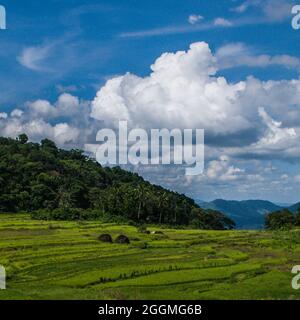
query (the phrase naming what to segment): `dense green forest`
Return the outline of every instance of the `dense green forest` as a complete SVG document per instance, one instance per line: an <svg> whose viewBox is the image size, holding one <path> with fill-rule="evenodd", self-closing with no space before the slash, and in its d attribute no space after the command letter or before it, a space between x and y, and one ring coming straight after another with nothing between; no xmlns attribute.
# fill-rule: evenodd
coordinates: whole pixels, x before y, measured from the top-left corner
<svg viewBox="0 0 300 320"><path fill-rule="evenodd" d="M27 135L23 134L16 139L6 138L0 138L0 212L31 212L33 218L40 219L69 220L84 219L89 220L102 219L125 222L148 223L175 225L187 225L202 229L214 229L218 230L234 228L235 223L225 215L215 210L203 210L191 199L184 195L169 191L159 186L152 185L137 174L125 171L118 167L112 168L103 167L92 159L87 157L81 150L64 150L57 148L54 142L47 139L42 140L40 144L29 142Z"/></svg>
<svg viewBox="0 0 300 320"><path fill-rule="evenodd" d="M298 208L296 215L287 209L283 209L272 213L267 214L265 217L265 225L266 229L270 230L289 229L300 226L300 208Z"/></svg>

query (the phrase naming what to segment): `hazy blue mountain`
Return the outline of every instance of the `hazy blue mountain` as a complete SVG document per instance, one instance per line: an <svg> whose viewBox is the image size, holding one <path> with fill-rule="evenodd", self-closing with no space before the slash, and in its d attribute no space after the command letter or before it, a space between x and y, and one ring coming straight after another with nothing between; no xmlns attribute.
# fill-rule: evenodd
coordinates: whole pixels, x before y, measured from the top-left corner
<svg viewBox="0 0 300 320"><path fill-rule="evenodd" d="M212 209L217 210L226 214L236 222L237 228L242 229L260 229L264 227L264 215L268 213L276 211L283 208L269 201L259 200L232 201L217 199L211 202L204 202L200 200L197 202L199 206L205 209Z"/></svg>
<svg viewBox="0 0 300 320"><path fill-rule="evenodd" d="M294 213L296 213L298 209L300 206L300 202L297 203L287 208L289 210Z"/></svg>
<svg viewBox="0 0 300 320"><path fill-rule="evenodd" d="M275 203L274 201L274 204L281 207L286 208L290 207L294 205L293 203Z"/></svg>

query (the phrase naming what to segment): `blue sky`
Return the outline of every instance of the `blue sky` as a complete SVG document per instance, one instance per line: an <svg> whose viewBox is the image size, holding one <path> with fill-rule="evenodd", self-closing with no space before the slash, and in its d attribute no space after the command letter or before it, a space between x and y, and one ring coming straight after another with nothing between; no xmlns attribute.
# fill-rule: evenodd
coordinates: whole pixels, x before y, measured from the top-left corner
<svg viewBox="0 0 300 320"><path fill-rule="evenodd" d="M229 42L245 42L259 52L266 54L284 54L297 55L300 46L299 34L290 27L290 20L277 23L256 24L256 15L262 15L259 8L252 8L250 17L254 20L240 27L226 28L214 28L197 31L197 26L190 25L187 20L189 15L195 14L204 16L203 24L209 23L218 16L228 19L241 19L239 15L230 10L242 2L228 1L174 0L170 6L170 1L95 1L89 0L47 1L46 3L32 0L22 1L6 1L2 0L2 4L7 8L8 30L0 34L2 51L0 63L1 77L9 93L3 95L0 101L2 107L19 103L26 99L38 98L42 94L44 98L55 99L57 93L53 90L59 82L63 85L75 85L80 88L84 97L93 98L96 86L102 85L106 78L116 74L122 74L128 71L140 75L148 75L150 64L163 52L175 51L186 48L191 43L199 40L208 42L211 48L215 49ZM240 80L250 73L263 79L288 78L297 76L297 71L281 68L255 69L249 70L231 70L225 73L231 80ZM48 58L36 63L45 71L36 72L21 65L17 60L23 49L34 46L53 46ZM161 34L152 36L122 37L122 34L155 30L161 29ZM175 28L174 33L163 33L166 28ZM187 28L187 32L181 32L179 28ZM246 12L245 20L250 18ZM24 86L27 81L32 85Z"/></svg>
<svg viewBox="0 0 300 320"><path fill-rule="evenodd" d="M207 200L221 197L231 199L264 198L279 202L294 202L300 200L299 192L300 172L297 139L300 126L300 101L297 97L300 65L300 32L291 27L291 8L295 1L281 0L234 0L230 1L178 0L143 1L123 0L96 1L90 0L8 1L0 0L0 4L5 6L7 13L7 30L0 30L0 134L14 136L22 130L27 131L32 140L37 140L47 134L63 147L77 146L81 147L92 139L98 120L106 120L99 117L103 92L95 99L96 95L105 85L109 96L116 93L107 80L124 76L127 72L139 78L135 80L125 78L122 83L130 87L121 99L131 97L137 82L144 83L151 72L151 66L163 53L187 50L192 43L207 43L213 55L203 45L186 54L191 63L198 59L210 78L206 84L213 82L219 95L228 95L224 101L212 94L204 101L197 97L199 106L189 102L191 96L180 97L182 108L188 110L183 116L186 124L205 125L203 121L189 122L187 114L205 112L207 127L206 176L187 180L180 172L161 168L139 168L138 172L152 181L195 197ZM214 74L209 73L207 63L201 60L204 56L217 64ZM213 112L215 108L224 113L224 119L215 122ZM194 82L194 76L184 71L177 77ZM149 105L144 105L154 126L161 122L150 113ZM173 88L165 78L157 83L165 90ZM228 88L219 83L216 79L222 77L227 80ZM79 110L73 113L65 110L71 105ZM168 68L170 61L164 60L164 68ZM204 80L199 78L195 80L199 86ZM153 97L159 105L161 97ZM134 118L140 126L143 120ZM170 98L170 105L176 101ZM61 134L70 138L62 139Z"/></svg>

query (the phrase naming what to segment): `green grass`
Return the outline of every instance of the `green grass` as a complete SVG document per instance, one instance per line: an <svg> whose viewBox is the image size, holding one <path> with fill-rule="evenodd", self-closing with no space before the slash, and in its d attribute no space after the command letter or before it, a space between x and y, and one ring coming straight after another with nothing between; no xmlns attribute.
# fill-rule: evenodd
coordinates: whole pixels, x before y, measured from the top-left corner
<svg viewBox="0 0 300 320"><path fill-rule="evenodd" d="M239 231L213 231L162 229L152 226L149 230L161 230L164 234L149 235L138 233L136 228L131 226L110 224L102 224L98 222L51 222L31 220L27 214L0 214L0 263L7 269L7 290L0 290L0 299L191 299L300 299L300 292L291 288L292 275L291 270L293 266L300 263L300 230L285 232ZM101 233L110 233L114 239L120 234L126 234L132 242L128 245L102 243L96 239Z"/></svg>

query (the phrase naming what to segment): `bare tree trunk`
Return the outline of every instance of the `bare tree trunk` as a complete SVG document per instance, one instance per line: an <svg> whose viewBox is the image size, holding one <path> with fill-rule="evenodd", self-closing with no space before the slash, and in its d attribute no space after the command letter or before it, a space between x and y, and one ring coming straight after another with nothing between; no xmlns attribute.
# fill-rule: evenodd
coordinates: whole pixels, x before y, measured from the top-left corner
<svg viewBox="0 0 300 320"><path fill-rule="evenodd" d="M140 220L141 206L141 201L139 202L138 215L138 220Z"/></svg>

